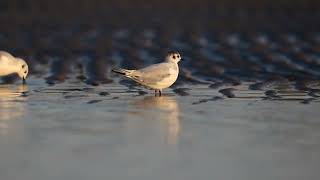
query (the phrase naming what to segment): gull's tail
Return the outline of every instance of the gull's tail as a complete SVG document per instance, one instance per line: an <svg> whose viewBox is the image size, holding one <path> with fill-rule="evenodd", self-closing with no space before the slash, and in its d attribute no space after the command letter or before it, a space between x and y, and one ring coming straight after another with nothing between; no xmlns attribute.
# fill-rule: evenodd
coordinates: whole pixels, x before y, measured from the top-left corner
<svg viewBox="0 0 320 180"><path fill-rule="evenodd" d="M112 72L114 72L125 76L130 77L134 71L135 70L130 70L119 68L116 68L112 69Z"/></svg>
<svg viewBox="0 0 320 180"><path fill-rule="evenodd" d="M141 83L141 78L140 80L139 72L135 70L130 70L119 68L115 68L111 70L114 72L120 74L137 82Z"/></svg>

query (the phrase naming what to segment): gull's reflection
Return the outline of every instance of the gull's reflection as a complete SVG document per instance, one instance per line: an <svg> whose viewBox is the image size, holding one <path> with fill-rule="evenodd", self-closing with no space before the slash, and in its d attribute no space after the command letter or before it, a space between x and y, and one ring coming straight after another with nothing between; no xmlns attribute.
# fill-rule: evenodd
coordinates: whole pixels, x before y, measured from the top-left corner
<svg viewBox="0 0 320 180"><path fill-rule="evenodd" d="M166 136L167 143L172 144L176 144L179 136L180 128L180 119L179 121L180 111L179 106L174 97L168 97L164 96L158 97L150 96L136 102L135 105L137 108L145 110L143 111L139 111L138 114L139 115L145 118L151 118L154 120L158 120L165 124L166 132Z"/></svg>
<svg viewBox="0 0 320 180"><path fill-rule="evenodd" d="M24 99L25 101L25 97L22 97L23 93L27 91L28 91L28 86L24 84L25 85L0 85L0 134L7 134L10 128L10 121L21 117L25 114L25 105L23 102Z"/></svg>

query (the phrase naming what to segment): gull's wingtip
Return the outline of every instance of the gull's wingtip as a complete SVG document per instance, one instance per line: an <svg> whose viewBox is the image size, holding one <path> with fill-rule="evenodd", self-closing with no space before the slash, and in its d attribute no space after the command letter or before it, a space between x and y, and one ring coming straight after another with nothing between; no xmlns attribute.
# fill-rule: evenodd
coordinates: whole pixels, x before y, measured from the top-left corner
<svg viewBox="0 0 320 180"><path fill-rule="evenodd" d="M126 74L123 69L119 68L114 68L113 67L112 72L124 75L126 75Z"/></svg>
<svg viewBox="0 0 320 180"><path fill-rule="evenodd" d="M129 70L120 68L113 68L112 71L113 72L123 75L127 76L131 74L133 70Z"/></svg>

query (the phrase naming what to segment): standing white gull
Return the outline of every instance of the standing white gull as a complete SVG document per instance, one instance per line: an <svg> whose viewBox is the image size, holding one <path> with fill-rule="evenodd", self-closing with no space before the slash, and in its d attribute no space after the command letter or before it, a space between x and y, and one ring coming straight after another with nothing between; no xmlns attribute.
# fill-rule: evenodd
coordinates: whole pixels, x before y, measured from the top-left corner
<svg viewBox="0 0 320 180"><path fill-rule="evenodd" d="M111 70L114 72L121 74L126 77L129 78L146 87L155 90L155 94L156 96L158 91L161 97L162 91L165 87L166 88L170 87L177 79L179 73L179 69L178 62L182 59L180 54L177 52L170 52L166 57L164 62L163 63L155 64L149 66L138 70L131 70L118 68Z"/></svg>

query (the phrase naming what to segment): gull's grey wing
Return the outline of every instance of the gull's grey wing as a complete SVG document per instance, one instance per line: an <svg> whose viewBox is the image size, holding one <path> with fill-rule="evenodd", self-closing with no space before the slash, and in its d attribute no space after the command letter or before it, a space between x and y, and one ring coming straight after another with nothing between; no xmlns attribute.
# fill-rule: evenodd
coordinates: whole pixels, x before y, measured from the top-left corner
<svg viewBox="0 0 320 180"><path fill-rule="evenodd" d="M158 82L163 80L163 79L167 78L171 75L170 72L170 67L171 69L176 68L169 63L161 63L159 64L155 64L142 69L136 70L132 75L134 80L135 80L143 84L150 85L150 84L154 84Z"/></svg>

